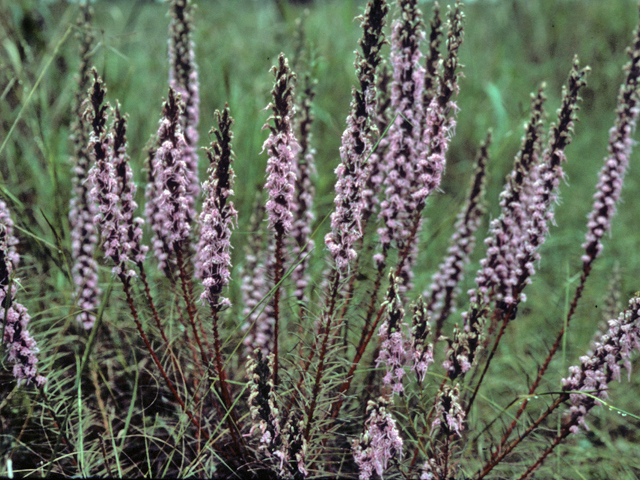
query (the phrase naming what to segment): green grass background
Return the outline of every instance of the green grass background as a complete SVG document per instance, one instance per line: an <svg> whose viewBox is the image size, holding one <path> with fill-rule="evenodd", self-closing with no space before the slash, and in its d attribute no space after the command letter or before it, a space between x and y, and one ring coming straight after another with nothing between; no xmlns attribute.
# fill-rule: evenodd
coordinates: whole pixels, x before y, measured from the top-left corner
<svg viewBox="0 0 640 480"><path fill-rule="evenodd" d="M631 1L566 0L480 1L469 3L464 9L466 17L465 41L460 54L464 77L460 81L458 122L440 192L430 200L416 275L416 292L426 286L446 247L456 213L464 197L475 149L490 127L494 133L489 170L489 216L498 215L497 198L520 142L529 107L529 95L544 81L547 85L547 116L552 122L574 55L591 68L572 145L567 149L566 183L561 186L561 201L556 208L557 227L551 229L533 285L526 289L529 298L509 330L493 368L492 381L484 387L487 404L522 392L527 383L526 374L540 363L560 326L576 285L586 221L613 120L618 88L623 78L622 66L628 61L625 51L638 20L637 5ZM23 291L19 295L33 316L32 329L41 349L41 363L46 374L55 370L54 349L69 338L61 336L72 301L67 269L69 234L66 219L71 190L68 135L78 56L73 24L79 8L73 3L2 0L0 60L0 168L4 197L8 195L21 242ZM195 25L196 58L201 82L200 145L207 145L214 111L228 103L235 121L236 201L240 211L240 227L234 234L234 263L240 265L254 193L263 184L266 156L261 153L272 76L268 71L279 53L293 54L294 21L304 9L286 5L279 11L274 1L199 1ZM108 89L108 100L129 114L129 150L141 191L144 184L144 146L157 127L162 100L167 94L167 7L163 3L117 0L96 2L93 30L98 42L91 56ZM318 224L330 211L339 144L355 78L353 63L360 28L354 17L362 13L365 1L317 1L311 5L304 25L313 59L312 74L318 81L313 135L317 154ZM601 259L596 263L561 357L555 361L543 389L559 390L559 379L585 352L601 316L614 263L621 265L623 303L640 287L640 223L638 212L640 152L633 153L620 207ZM640 419L599 408L589 415L590 433L571 439L544 471L558 478L614 478L634 478L640 471ZM637 400L640 384L632 374L631 384L612 385L611 404L640 416ZM322 239L329 223L325 221L317 231L316 258L323 257ZM478 247L466 286L471 287L476 264L484 249ZM421 2L426 19L430 16L432 2ZM202 156L201 179L207 169Z"/></svg>

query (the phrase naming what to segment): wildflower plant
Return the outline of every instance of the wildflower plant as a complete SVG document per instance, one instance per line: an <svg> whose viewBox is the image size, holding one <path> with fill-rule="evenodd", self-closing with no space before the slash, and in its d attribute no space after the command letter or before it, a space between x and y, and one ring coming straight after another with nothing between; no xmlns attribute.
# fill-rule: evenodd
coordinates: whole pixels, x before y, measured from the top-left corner
<svg viewBox="0 0 640 480"><path fill-rule="evenodd" d="M631 168L635 126L640 111L640 27L634 33L590 213L582 228L587 230L572 267L580 265L564 284L546 273L554 253L555 224L572 163L587 164L569 144L581 136L577 112L597 96L588 86L589 67L582 67L576 56L561 89L542 83L531 97L525 127L500 129L457 143L461 129L477 114L465 105L465 8L459 0L446 7L434 4L429 22L424 20L424 2L369 0L358 18L361 36L355 53L355 84L344 89L342 126L322 108L323 60L306 37L313 12L298 22L294 53L273 57L270 100L255 90L242 91L257 102L240 109L231 72L243 62L194 53L213 35L191 0L169 0L168 89L155 75L144 77L150 91L157 82L165 97L143 107L155 125L146 151L141 150L139 116L127 115L132 96L123 94L120 78L93 58L110 38L98 40L88 6L81 6L79 81L72 107L63 94L54 111L68 111L73 174L65 184L53 160L47 166L56 189L70 186L72 199L61 230L44 205L4 178L19 179L15 158L28 141L0 152L11 161L0 166L0 318L3 319L0 418L7 427L0 451L8 475L196 477L230 479L419 478L425 480L566 476L559 466L564 455L579 458L580 442L591 442L607 428L598 424L599 405L621 410L613 384L631 371L640 346L640 294L621 309L622 261L606 298L589 286L607 276L600 261ZM564 292L566 308L561 314L555 293L541 300L536 276ZM48 124L37 115L23 125L20 112L7 135ZM460 203L443 207L458 184L470 184ZM214 123L209 147L201 150L201 123ZM13 83L4 84L0 101L9 105L17 98ZM578 337L585 324L596 333L589 348ZM510 165L502 186L491 174L507 161ZM594 313L590 303L606 304L606 323L596 332L602 308ZM514 156L509 151L512 131L523 136ZM250 135L245 128L255 116L264 126ZM624 428L637 436L639 411ZM326 135L337 132L332 154L327 157ZM199 158L209 158L206 178L199 178ZM293 8L278 2L284 24ZM553 117L545 112L561 90ZM539 331L543 348L525 332ZM259 179L248 173L260 166ZM441 232L451 230L448 245Z"/></svg>

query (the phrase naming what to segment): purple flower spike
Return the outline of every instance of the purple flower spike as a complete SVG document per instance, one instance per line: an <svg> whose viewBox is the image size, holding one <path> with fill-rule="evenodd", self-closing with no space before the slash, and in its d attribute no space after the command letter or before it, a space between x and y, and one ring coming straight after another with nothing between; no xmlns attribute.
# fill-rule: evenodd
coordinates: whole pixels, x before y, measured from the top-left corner
<svg viewBox="0 0 640 480"><path fill-rule="evenodd" d="M480 147L477 158L477 166L471 187L465 204L457 219L446 258L432 278L432 283L424 295L427 299L427 312L434 317L438 313L435 323L436 327L435 334L436 341L439 337L444 321L455 308L455 300L464 271L464 266L469 262L469 258L475 247L475 232L479 227L485 210L484 201L486 178L486 167L488 156L488 150L492 135L488 134L486 141Z"/></svg>
<svg viewBox="0 0 640 480"><path fill-rule="evenodd" d="M386 408L389 403L383 398L379 398L377 402L369 401L367 408L367 419L365 425L365 430L360 439L354 441L352 447L354 458L359 468L359 480L369 480L375 471L381 478L387 467L389 459L401 457L403 444L398 431L395 420Z"/></svg>
<svg viewBox="0 0 640 480"><path fill-rule="evenodd" d="M552 206L556 200L558 187L560 180L563 176L562 164L566 159L564 151L571 141L575 119L578 108L577 104L580 99L578 95L580 89L586 85L586 76L589 67L580 70L577 56L569 76L568 84L564 91L562 104L558 114L558 123L552 126L549 143L543 154L542 162L537 166L536 181L532 186L533 194L532 200L528 207L528 214L530 221L526 230L527 236L521 250L514 252L517 266L514 277L515 281L508 284L511 288L504 297L505 304L509 301L516 303L525 299L522 289L530 282L534 272L534 263L539 260L539 248L545 241L549 226L553 221L554 216Z"/></svg>
<svg viewBox="0 0 640 480"><path fill-rule="evenodd" d="M27 328L30 317L25 307L15 301L17 286L11 283L11 277L17 266L19 259L15 246L18 242L13 233L13 223L5 203L0 200L0 318L4 321L2 328L4 335L2 340L10 361L14 363L13 374L19 384L25 380L27 384L34 380L39 387L46 383L46 378L38 374L36 366L38 349L35 341L30 335Z"/></svg>
<svg viewBox="0 0 640 480"><path fill-rule="evenodd" d="M615 379L619 381L621 372L620 363L631 373L630 355L640 349L640 297L637 293L629 302L628 309L624 311L615 319L609 320L609 329L594 345L593 351L580 358L581 365L569 367L570 376L562 380L563 392L575 392L570 394L571 405L565 425L571 433L578 433L580 424L588 429L585 423L585 417L593 407L600 404L599 399L603 400L607 398L608 384ZM588 395L576 392L590 393Z"/></svg>
<svg viewBox="0 0 640 480"><path fill-rule="evenodd" d="M477 291L470 291L472 303L482 302L486 304L495 296L500 300L504 300L516 280L516 252L522 250L522 245L526 239L527 226L530 221L528 210L533 198L531 191L536 178L544 115L543 105L546 98L543 92L544 84L531 99L531 114L520 149L514 161L514 166L500 195L501 215L490 223L490 235L485 241L487 248L485 257L480 263L482 268L476 274Z"/></svg>
<svg viewBox="0 0 640 480"><path fill-rule="evenodd" d="M77 162L74 169L77 177L74 188L75 196L72 200L69 215L71 228L72 248L72 255L75 261L71 271L75 286L75 297L77 305L81 311L76 318L87 331L93 327L99 302L100 290L98 284L98 266L94 259L94 255L98 241L97 232L94 223L95 217L98 213L95 202L90 201L89 184L87 180L89 173L89 163L96 153L95 148L101 149L107 147L96 140L103 136L106 126L108 107L103 102L106 91L95 69L91 69L94 79L89 98L82 104L87 106L81 122L82 126L78 125L78 131L88 129L84 134L89 144L84 146L82 154L77 156Z"/></svg>
<svg viewBox="0 0 640 480"><path fill-rule="evenodd" d="M639 102L640 64L640 29L634 33L633 47L629 51L632 60L624 67L627 72L627 78L620 88L616 113L615 125L611 128L608 149L609 154L600 172L599 180L592 210L589 217L586 241L582 246L585 250L585 254L582 258L585 270L589 267L603 248L601 241L605 233L610 230L612 217L615 213L615 206L619 199L633 144L631 136L635 130L637 118L640 111Z"/></svg>
<svg viewBox="0 0 640 480"><path fill-rule="evenodd" d="M229 114L229 109L225 108L223 112L214 112L220 129L214 131L217 140L211 143L211 149L207 152L211 163L209 180L204 183L203 187L206 197L200 217L201 235L196 254L196 276L202 280L205 289L201 296L202 300L214 305L230 306L230 301L226 298L220 296L221 290L229 284L231 261L230 251L231 247L230 240L232 230L237 220L237 214L233 202L228 200L233 194L233 186L234 174L231 164L233 157L231 146L233 135L230 129L233 121Z"/></svg>
<svg viewBox="0 0 640 480"><path fill-rule="evenodd" d="M183 153L186 165L188 210L190 220L195 218L196 214L194 209L195 199L200 194L200 188L198 176L198 164L197 145L199 137L197 129L199 121L199 86L197 66L195 62L195 55L193 38L193 20L194 6L190 0L171 0L171 21L169 29L169 85L179 94L184 105L184 109L181 113L181 127L186 142L186 146Z"/></svg>
<svg viewBox="0 0 640 480"><path fill-rule="evenodd" d="M425 342L430 332L430 328L428 323L429 319L428 312L421 295L413 306L413 317L411 335L413 363L412 369L416 374L419 382L423 382L427 371L430 365L434 362L433 353L433 344Z"/></svg>
<svg viewBox="0 0 640 480"><path fill-rule="evenodd" d="M137 188L133 180L133 175L126 150L127 145L126 136L126 116L123 117L120 113L119 105L116 105L115 116L113 127L113 167L118 186L117 190L121 215L123 224L122 230L122 249L128 260L139 265L143 263L149 248L142 244L142 240L144 220L142 218L133 216L138 206L134 199L136 194ZM131 276L134 275L130 270L126 275Z"/></svg>
<svg viewBox="0 0 640 480"><path fill-rule="evenodd" d="M422 17L416 0L404 0L399 2L399 18L393 22L391 41L391 61L393 69L393 80L391 88L391 109L396 116L389 130L389 147L384 162L384 168L386 172L385 184L385 198L381 203L381 218L384 223L378 230L383 251L383 257L377 257L379 265L394 242L401 252L411 232L411 221L414 210L410 201L412 187L415 183L415 173L414 164L421 153L421 125L423 121L423 111L422 106L425 69L420 63L422 56L420 45L424 38Z"/></svg>
<svg viewBox="0 0 640 480"><path fill-rule="evenodd" d="M413 356L413 350L404 333L404 311L398 291L396 279L390 274L390 284L387 296L387 312L385 318L379 330L380 344L380 352L375 365L386 364L387 372L383 379L384 385L390 385L394 394L403 394L404 390L402 380L405 373L404 368Z"/></svg>
<svg viewBox="0 0 640 480"><path fill-rule="evenodd" d="M167 260L166 253L162 249L162 245L167 245L173 249L178 247L187 240L190 234L190 203L188 195L188 186L187 165L184 153L186 145L180 124L180 113L184 106L177 96L174 90L170 88L168 97L163 106L163 117L160 122L158 134L158 145L152 164L155 183L153 189L158 197L147 208L147 216L153 215L152 228L156 237L154 244L160 263L159 268L165 268Z"/></svg>
<svg viewBox="0 0 640 480"><path fill-rule="evenodd" d="M457 384L452 389L449 385L445 385L437 396L435 404L435 418L432 423L432 428L439 427L447 436L456 433L459 437L464 429L465 412L460 403L459 394L459 388Z"/></svg>
<svg viewBox="0 0 640 480"><path fill-rule="evenodd" d="M295 176L293 169L295 158L300 148L292 130L293 98L293 84L295 76L291 71L285 56L281 53L278 59L278 67L274 66L272 70L276 77L275 87L272 91L273 101L267 108L271 108L273 112L264 128L269 128L271 132L268 138L264 143L263 150L267 150L269 157L267 164L267 181L264 188L268 193L268 200L266 206L268 216L269 226L275 230L277 234L281 236L289 232L292 226L293 217L291 207L293 200ZM269 124L272 119L274 125Z"/></svg>
<svg viewBox="0 0 640 480"><path fill-rule="evenodd" d="M365 204L364 192L371 169L366 164L372 151L371 135L375 130L373 120L376 110L376 95L375 72L380 60L380 50L384 42L384 36L382 32L389 7L384 0L376 0L367 4L362 23L364 34L360 42L363 54L356 53L356 70L360 83L360 91L353 87L351 105L340 149L341 162L335 170L337 178L335 189L335 210L331 215L331 232L325 236L325 243L333 259L335 267L342 272L346 272L357 256L354 245L362 237L362 217Z"/></svg>
<svg viewBox="0 0 640 480"><path fill-rule="evenodd" d="M146 246L141 245L143 220L132 216L138 205L133 199L136 191L135 185L132 181L132 174L126 150L126 118L122 116L117 105L112 133L100 132L93 132L91 136L90 147L95 163L90 172L89 178L94 187L90 193L93 200L98 206L98 213L94 218L94 223L101 232L105 254L115 262L113 273L123 278L135 277L135 271L130 268L130 263L141 264L144 260L147 250Z"/></svg>

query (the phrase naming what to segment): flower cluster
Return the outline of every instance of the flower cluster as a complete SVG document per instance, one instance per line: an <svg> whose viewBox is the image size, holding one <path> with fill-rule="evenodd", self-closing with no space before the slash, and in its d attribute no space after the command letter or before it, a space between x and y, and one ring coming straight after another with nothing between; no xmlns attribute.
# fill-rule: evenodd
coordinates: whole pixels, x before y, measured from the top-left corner
<svg viewBox="0 0 640 480"><path fill-rule="evenodd" d="M544 113L543 106L545 98L541 87L531 101L531 114L522 143L521 148L516 157L512 171L507 178L507 182L500 196L501 215L491 222L489 235L485 241L487 248L485 258L480 261L481 268L476 277L477 291L470 291L471 302L489 303L492 298L512 304L514 299L508 297L507 288L510 292L517 280L516 253L522 250L522 245L526 240L527 225L530 220L528 210L533 200L530 190L535 181L538 153L541 143Z"/></svg>
<svg viewBox="0 0 640 480"><path fill-rule="evenodd" d="M412 370L416 373L419 382L423 382L427 371L430 365L434 362L433 355L433 344L425 342L430 335L429 317L426 305L424 303L422 295L413 306L413 315L411 335L413 363Z"/></svg>
<svg viewBox="0 0 640 480"><path fill-rule="evenodd" d="M274 386L271 376L273 356L263 359L261 350L257 349L254 353L255 358L249 357L247 368L247 374L250 380L250 392L248 402L250 406L251 417L253 424L249 435L253 435L257 429L260 433L260 448L266 450L270 454L274 452L281 442L280 433L279 412L275 402Z"/></svg>
<svg viewBox="0 0 640 480"><path fill-rule="evenodd" d="M157 195L153 202L148 202L146 206L147 217L155 234L154 243L155 254L159 260L159 268L165 268L168 261L168 253L163 249L163 245L167 245L174 250L179 248L188 239L191 230L190 221L190 202L188 197L187 160L184 155L186 144L180 124L180 113L183 109L184 105L177 96L174 90L170 88L168 97L163 106L163 116L161 120L157 136L158 144L152 163L154 178L153 188L147 190L148 198L154 191Z"/></svg>
<svg viewBox="0 0 640 480"><path fill-rule="evenodd" d="M390 459L401 457L403 444L395 421L386 408L389 403L381 397L376 401L369 401L367 408L367 418L364 431L360 438L354 441L352 447L354 458L359 468L359 480L368 480L372 476L374 471L381 477L386 469Z"/></svg>
<svg viewBox="0 0 640 480"><path fill-rule="evenodd" d="M2 343L5 347L10 361L14 363L13 374L19 385L23 380L27 383L34 381L39 387L46 383L46 378L38 374L36 355L39 351L35 341L31 336L27 329L30 318L26 308L15 300L17 289L16 280L13 275L19 261L19 257L15 249L18 242L13 233L13 223L6 204L0 200L0 317L3 321L2 329L3 333Z"/></svg>
<svg viewBox="0 0 640 480"><path fill-rule="evenodd" d="M138 207L134 199L136 187L132 180L132 173L126 151L126 118L121 115L119 106L116 107L112 131L108 133L106 127L108 105L102 105L106 91L102 81L94 70L95 80L90 99L90 105L85 115L94 127L89 140L89 150L94 164L89 173L89 179L93 187L89 195L96 205L98 213L94 217L94 223L101 233L105 254L115 262L113 273L123 278L136 276L135 271L130 268L129 263L133 262L139 265L143 263L148 247L141 245L143 220L132 216Z"/></svg>
<svg viewBox="0 0 640 480"><path fill-rule="evenodd" d="M446 436L456 433L459 437L464 428L465 413L461 405L458 385L456 384L453 388L448 385L444 385L437 397L435 403L436 408L432 428L439 426Z"/></svg>
<svg viewBox="0 0 640 480"><path fill-rule="evenodd" d="M98 285L98 266L94 258L98 240L97 232L93 221L95 216L98 212L95 203L90 200L89 195L90 186L87 181L91 164L91 158L88 145L92 124L84 117L86 102L84 95L90 83L88 62L89 50L92 40L92 36L88 35L83 38L81 50L82 60L82 66L78 83L78 93L76 100L74 122L71 128L74 153L71 159L73 171L72 181L74 194L70 202L69 219L72 243L71 247L73 263L72 276L75 286L74 298L80 311L75 319L86 329L91 329L95 321L101 291ZM85 16L83 23L89 22L90 13L88 9L83 9Z"/></svg>
<svg viewBox="0 0 640 480"><path fill-rule="evenodd" d="M615 211L615 205L619 199L633 144L631 136L635 130L637 118L640 112L638 86L640 82L640 29L634 33L633 45L629 50L631 60L625 67L627 74L625 81L620 88L616 113L615 125L611 128L608 149L609 154L600 172L599 180L594 197L594 202L588 223L588 229L585 243L581 246L586 250L582 258L586 270L602 250L601 240L606 232L610 230L610 224Z"/></svg>
<svg viewBox="0 0 640 480"><path fill-rule="evenodd" d="M422 133L420 128L424 114L422 106L425 69L420 63L422 56L420 45L424 37L422 18L416 0L399 1L399 17L393 23L391 41L391 61L393 69L393 81L391 87L391 108L396 115L389 129L389 146L384 160L385 182L384 180L385 198L381 203L380 212L383 224L378 231L383 251L382 256L375 257L379 266L383 263L389 249L394 241L399 251L403 249L409 236L414 211L406 200L411 199L411 189L415 182L415 171L414 163L420 155Z"/></svg>
<svg viewBox="0 0 640 480"><path fill-rule="evenodd" d="M404 367L413 356L410 345L408 343L403 330L404 322L404 311L398 290L397 281L391 274L389 288L387 296L386 314L385 319L379 329L380 347L380 352L376 361L376 365L385 364L387 368L387 372L383 379L384 385L392 385L392 393L402 394L404 390L402 380L405 373Z"/></svg>
<svg viewBox="0 0 640 480"><path fill-rule="evenodd" d="M229 113L229 108L225 108L223 112L216 111L219 129L214 131L217 140L212 143L211 148L208 152L210 163L210 179L204 183L203 187L206 197L200 217L201 232L196 255L196 276L201 279L205 288L200 298L212 304L230 305L230 301L226 298L220 298L221 290L229 283L231 263L230 250L231 246L230 241L232 228L237 220L237 214L233 202L228 200L233 193L233 186L234 174L231 164L233 157L231 146L233 135L230 129L233 121Z"/></svg>
<svg viewBox="0 0 640 480"><path fill-rule="evenodd" d="M381 58L380 50L384 42L383 28L388 10L388 6L384 0L375 0L368 3L362 23L364 34L360 42L364 55L357 54L355 63L360 85L360 90L353 88L350 112L347 118L347 126L343 134L340 150L341 162L335 170L337 178L335 189L335 210L331 215L331 232L325 236L325 242L337 269L345 273L357 256L354 245L362 236L362 215L365 204L363 195L367 180L367 176L371 174L371 168L365 168L365 164L372 151L373 116L376 109L376 95L375 72Z"/></svg>
<svg viewBox="0 0 640 480"><path fill-rule="evenodd" d="M280 54L277 67L273 67L272 71L276 78L275 85L272 91L273 102L266 108L271 108L273 112L264 128L269 128L271 132L268 138L264 143L263 150L267 150L269 157L267 164L267 180L265 187L269 197L266 207L270 226L280 235L288 233L292 226L293 216L291 210L293 199L295 178L294 165L295 158L300 148L292 127L293 103L293 84L295 76L291 71L284 54ZM272 119L275 125L269 124Z"/></svg>
<svg viewBox="0 0 640 480"><path fill-rule="evenodd" d="M181 126L186 144L183 153L186 165L188 213L190 219L195 219L196 215L194 207L195 199L200 191L198 176L198 164L197 145L199 137L197 129L199 118L199 84L197 66L195 60L195 48L193 40L193 18L194 4L189 0L171 0L171 22L169 28L169 85L180 97L185 106L181 114Z"/></svg>
<svg viewBox="0 0 640 480"><path fill-rule="evenodd" d="M628 309L624 311L615 319L610 320L608 331L594 344L593 351L580 358L581 366L573 366L569 368L570 377L562 379L563 391L570 393L571 406L568 413L569 417L564 425L573 433L578 433L580 424L586 428L585 417L593 407L600 404L599 399L603 400L607 398L608 384L614 379L619 381L621 370L620 363L631 373L630 355L640 349L640 295L636 295L629 302Z"/></svg>

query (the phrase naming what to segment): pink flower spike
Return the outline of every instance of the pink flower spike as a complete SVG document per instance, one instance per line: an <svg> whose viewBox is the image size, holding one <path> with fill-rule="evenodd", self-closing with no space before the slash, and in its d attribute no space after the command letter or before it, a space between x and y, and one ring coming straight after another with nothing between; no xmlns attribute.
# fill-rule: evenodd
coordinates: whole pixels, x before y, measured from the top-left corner
<svg viewBox="0 0 640 480"><path fill-rule="evenodd" d="M202 300L214 305L230 306L230 301L226 298L220 296L222 289L228 285L230 276L231 262L230 251L231 247L230 240L232 230L237 222L237 214L233 202L229 201L229 197L233 194L233 182L235 174L231 166L233 158L233 152L231 146L233 135L230 129L233 122L228 107L221 113L216 110L215 115L218 122L218 130L213 130L216 136L216 141L212 142L211 147L207 152L211 163L209 180L204 183L203 188L206 195L200 219L200 239L196 253L196 276L202 280L205 289L201 296Z"/></svg>
<svg viewBox="0 0 640 480"><path fill-rule="evenodd" d="M353 454L360 471L359 480L369 480L375 471L381 478L388 465L388 461L394 457L401 458L403 443L393 417L387 410L388 402L383 398L379 398L376 402L370 400L367 407L367 418L364 432L359 439L354 440L352 447Z"/></svg>
<svg viewBox="0 0 640 480"><path fill-rule="evenodd" d="M291 210L293 199L295 176L293 168L296 154L299 150L299 145L292 128L293 102L293 84L295 77L289 66L284 54L280 54L278 61L278 67L274 66L272 70L276 77L275 85L272 91L273 101L267 108L271 108L273 112L264 128L270 129L271 133L263 145L263 150L267 151L269 155L267 166L267 178L265 189L268 193L268 200L266 206L269 224L280 236L286 234L291 230L293 217ZM275 125L269 124L272 119Z"/></svg>
<svg viewBox="0 0 640 480"><path fill-rule="evenodd" d="M2 341L10 361L14 363L13 374L19 384L24 380L27 384L34 380L38 388L46 383L46 378L38 374L36 354L39 352L36 343L27 330L30 317L25 307L16 301L17 285L17 280L12 277L19 260L15 247L18 242L13 233L13 223L6 204L0 200L0 317L4 322L2 329L4 333Z"/></svg>
<svg viewBox="0 0 640 480"><path fill-rule="evenodd" d="M615 214L616 204L619 200L633 145L632 135L635 131L638 115L640 111L640 29L634 33L633 48L629 50L631 60L624 68L627 72L627 76L619 91L615 123L611 129L608 148L608 154L600 171L599 179L596 189L592 211L589 215L588 228L585 241L582 246L586 251L582 258L584 270L590 269L593 262L603 249L601 241L605 234L610 231L612 218Z"/></svg>
<svg viewBox="0 0 640 480"><path fill-rule="evenodd" d="M578 433L580 425L587 429L585 421L586 416L593 407L600 404L599 399L607 399L608 385L613 379L620 380L620 362L631 374L631 365L630 358L632 354L640 350L640 295L636 294L629 302L628 309L624 311L616 318L609 321L609 327L607 332L601 336L599 341L594 342L592 352L580 358L581 365L569 367L570 376L562 380L563 392L569 392L571 407L567 413L568 417L565 424L571 433Z"/></svg>

